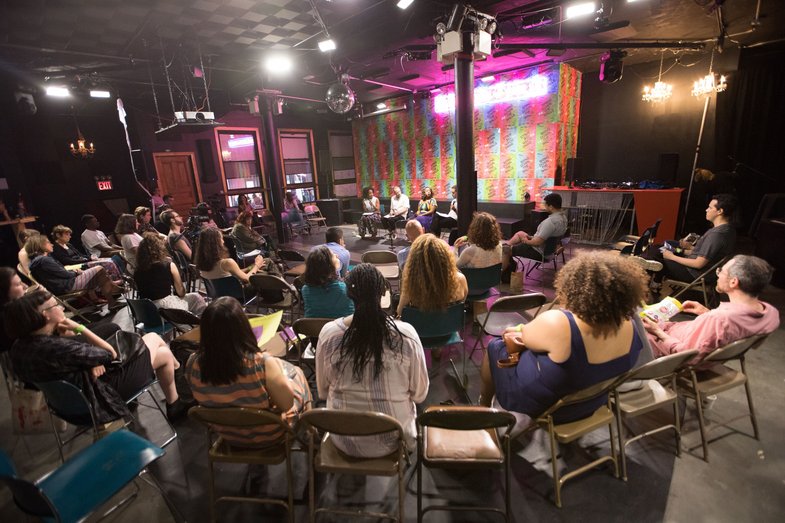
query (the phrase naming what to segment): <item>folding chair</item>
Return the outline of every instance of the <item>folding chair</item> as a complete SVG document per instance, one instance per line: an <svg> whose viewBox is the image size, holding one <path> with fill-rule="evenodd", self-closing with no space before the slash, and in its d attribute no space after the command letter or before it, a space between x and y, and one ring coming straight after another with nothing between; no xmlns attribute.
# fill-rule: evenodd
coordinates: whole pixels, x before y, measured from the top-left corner
<svg viewBox="0 0 785 523"><path fill-rule="evenodd" d="M749 413L715 424L712 429L721 426L725 426L738 419L749 417L753 426L754 438L759 441L759 431L753 403L748 374L746 370L745 357L748 350L757 348L764 343L769 335L763 334L749 337L731 343L710 353L699 362L688 366L686 373L680 377L677 384L679 392L695 401L697 411L703 451L703 459L708 462L708 445L707 432L702 403L703 398L743 385L745 389ZM741 370L737 371L724 364L737 359L740 364Z"/></svg>
<svg viewBox="0 0 785 523"><path fill-rule="evenodd" d="M406 447L403 428L397 419L382 413L319 408L306 411L300 419L300 424L307 431L309 454L309 495L310 521L314 522L318 513L327 512L349 516L359 516L394 519L399 522L404 522L404 506L405 496L404 473L408 463L408 453ZM336 507L318 507L315 492L315 472L339 474L348 474L378 476L398 476L398 511L397 516L391 513L381 513L344 509ZM334 435L359 437L376 435L394 432L396 446L395 450L387 456L376 458L358 458L347 456L336 447L333 441ZM316 445L317 431L323 432L323 436L318 449Z"/></svg>
<svg viewBox="0 0 785 523"><path fill-rule="evenodd" d="M145 333L152 332L160 335L164 337L176 327L166 321L162 318L156 305L150 299L131 299L126 299L135 328L138 332Z"/></svg>
<svg viewBox="0 0 785 523"><path fill-rule="evenodd" d="M210 521L216 521L216 503L224 501L243 502L280 505L287 509L289 522L294 523L293 480L291 454L293 442L295 438L292 430L279 413L257 409L235 407L213 408L194 406L189 411L189 417L207 428L208 448L207 454L208 462L210 505ZM286 463L287 499L234 496L223 496L216 498L214 463L239 463L253 465L273 465ZM280 442L265 448L249 448L232 445L220 435L223 428L227 433L250 430L279 431L283 434Z"/></svg>
<svg viewBox="0 0 785 523"><path fill-rule="evenodd" d="M555 236L547 239L543 245L543 254L537 257L521 256L513 256L515 261L522 260L528 260L533 261L525 272L525 276L527 279L533 271L545 264L553 262L554 273L558 270L557 263L557 256L556 252L561 243L563 236ZM540 279L542 285L544 280Z"/></svg>
<svg viewBox="0 0 785 523"><path fill-rule="evenodd" d="M82 521L108 501L145 471L146 467L163 455L164 451L148 441L128 431L118 431L107 436L76 454L53 471L34 481L28 481L18 476L13 463L4 451L0 450L0 481L10 488L16 505L27 514L43 519L70 522ZM110 508L102 517L107 516L121 506L135 498L138 493L138 486L135 492ZM164 493L156 484L159 492Z"/></svg>
<svg viewBox="0 0 785 523"><path fill-rule="evenodd" d="M288 283L281 277L265 274L255 274L250 276L250 284L257 294L254 300L256 307L277 310L289 311L290 317L290 321L294 321L294 315L295 309L300 302L299 298L299 294L292 284ZM283 299L277 300L273 300L264 296L268 295L280 293Z"/></svg>
<svg viewBox="0 0 785 523"><path fill-rule="evenodd" d="M369 263L375 266L390 283L394 281L399 281L401 276L396 253L388 250L373 250L364 252L361 257L361 263Z"/></svg>
<svg viewBox="0 0 785 523"><path fill-rule="evenodd" d="M290 250L278 250L277 255L282 262L285 270L284 275L286 277L290 277L295 278L305 273L305 258L299 252Z"/></svg>
<svg viewBox="0 0 785 523"><path fill-rule="evenodd" d="M96 306L94 305L77 309L70 303L70 300L88 300L87 294L88 290L79 290L60 295L56 295L50 292L58 303L61 305L74 316L78 317L85 323L92 323L83 313L89 310L96 310ZM48 290L33 277L32 273L24 270L21 264L17 264L17 271L29 279L33 284L38 286L42 289Z"/></svg>
<svg viewBox="0 0 785 523"><path fill-rule="evenodd" d="M515 417L509 412L482 407L463 406L430 407L417 418L418 459L417 464L417 520L421 523L425 513L431 511L489 511L502 514L507 522L511 519L510 484L510 433L516 422ZM449 505L433 505L423 509L422 504L423 491L422 482L422 466L428 468L457 469L504 468L504 510L494 507L485 506ZM506 429L499 435L496 429Z"/></svg>
<svg viewBox="0 0 785 523"><path fill-rule="evenodd" d="M652 243L657 234L661 219L657 219L654 224L645 229L643 233L639 236L633 235L627 235L619 239L619 241L612 248L616 250L622 251L622 254L630 254L638 256Z"/></svg>
<svg viewBox="0 0 785 523"><path fill-rule="evenodd" d="M678 395L676 391L676 377L683 364L698 355L698 350L690 350L655 359L638 368L632 370L627 374L625 383L635 380L645 380L641 388L620 393L618 386L613 389L612 401L617 421L619 444L621 459L623 480L627 481L626 446L635 441L665 430L674 430L676 445L676 455L680 456L681 425L678 409ZM661 425L644 433L625 439L625 432L624 419L640 416L668 405L673 407L674 423Z"/></svg>
<svg viewBox="0 0 785 523"><path fill-rule="evenodd" d="M307 222L312 226L316 226L318 231L321 226L327 227L327 221L320 211L319 207L314 204L309 205L304 205L304 215Z"/></svg>
<svg viewBox="0 0 785 523"><path fill-rule="evenodd" d="M501 337L507 327L528 323L539 314L541 307L546 303L547 299L542 293L531 293L522 295L500 297L493 302L489 310L485 313L478 315L476 319L482 327L469 355L470 360L479 343L485 351L486 349L483 339L483 335ZM537 309L532 316L527 311Z"/></svg>
<svg viewBox="0 0 785 523"><path fill-rule="evenodd" d="M470 268L466 267L458 270L465 275L467 281L468 289L467 301L478 301L486 298L491 295L490 291L495 287L501 283L501 273L502 263L484 268Z"/></svg>
<svg viewBox="0 0 785 523"><path fill-rule="evenodd" d="M203 278L208 297L213 300L224 296L235 297L244 307L254 301L255 296L248 300L246 298L245 290L239 280L232 276L221 277L223 278L211 279Z"/></svg>
<svg viewBox="0 0 785 523"><path fill-rule="evenodd" d="M297 359L299 366L308 365L313 370L314 363L308 362L304 362L303 355L306 351L309 344L315 352L318 338L322 329L325 325L334 320L327 318L298 318L292 326L296 338L295 345L298 352Z"/></svg>
<svg viewBox="0 0 785 523"><path fill-rule="evenodd" d="M161 318L172 325L178 334L183 334L200 324L200 318L187 310L182 309L160 308L159 307L158 312ZM184 326L191 327L185 330Z"/></svg>
<svg viewBox="0 0 785 523"><path fill-rule="evenodd" d="M684 282L666 277L663 282L672 288L681 289L676 293L671 296L676 299L687 291L699 289L703 295L703 304L710 308L717 298L714 286L716 282L716 271L732 258L732 254L723 258L709 267L691 282Z"/></svg>

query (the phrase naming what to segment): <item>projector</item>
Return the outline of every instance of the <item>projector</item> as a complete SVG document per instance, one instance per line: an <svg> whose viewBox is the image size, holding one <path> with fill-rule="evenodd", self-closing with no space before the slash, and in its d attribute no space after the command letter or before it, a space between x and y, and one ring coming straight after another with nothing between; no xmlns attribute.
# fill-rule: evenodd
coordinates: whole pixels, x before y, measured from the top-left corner
<svg viewBox="0 0 785 523"><path fill-rule="evenodd" d="M174 113L175 119L178 122L208 122L214 120L214 113L205 111L179 111Z"/></svg>

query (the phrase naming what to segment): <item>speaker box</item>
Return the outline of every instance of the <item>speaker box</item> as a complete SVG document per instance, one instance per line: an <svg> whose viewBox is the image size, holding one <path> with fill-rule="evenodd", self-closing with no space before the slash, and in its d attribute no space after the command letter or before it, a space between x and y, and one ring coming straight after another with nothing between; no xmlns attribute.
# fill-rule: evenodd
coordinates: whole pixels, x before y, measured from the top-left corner
<svg viewBox="0 0 785 523"><path fill-rule="evenodd" d="M568 158L566 162L566 181L568 185L573 184L578 181L581 177L582 158L578 157Z"/></svg>
<svg viewBox="0 0 785 523"><path fill-rule="evenodd" d="M217 172L216 174L213 152L214 148L213 141L208 139L198 139L196 142L197 158L201 181L204 183L215 183L218 179Z"/></svg>
<svg viewBox="0 0 785 523"><path fill-rule="evenodd" d="M335 199L324 199L315 201L325 219L328 226L336 226L341 225L343 221L342 216L342 208L341 200Z"/></svg>
<svg viewBox="0 0 785 523"><path fill-rule="evenodd" d="M658 174L657 178L669 186L676 186L677 174L679 162L679 153L663 153L659 155L658 170Z"/></svg>

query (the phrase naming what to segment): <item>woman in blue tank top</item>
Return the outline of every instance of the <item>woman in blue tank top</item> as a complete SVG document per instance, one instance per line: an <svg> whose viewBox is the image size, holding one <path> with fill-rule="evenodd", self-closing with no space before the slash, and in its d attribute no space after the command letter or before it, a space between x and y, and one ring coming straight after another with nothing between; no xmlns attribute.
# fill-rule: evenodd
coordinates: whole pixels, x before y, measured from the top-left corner
<svg viewBox="0 0 785 523"><path fill-rule="evenodd" d="M598 252L580 255L566 263L555 280L556 300L564 309L545 311L528 324L508 328L504 337L491 342L483 362L481 404L489 406L494 394L502 408L535 418L564 396L624 373L634 366L643 344L633 326L632 317L645 295L645 272L627 258L614 253ZM553 415L557 423L573 421L589 416L608 399L602 396L590 401L562 408ZM500 368L496 362L509 357L505 337L521 353L517 367Z"/></svg>

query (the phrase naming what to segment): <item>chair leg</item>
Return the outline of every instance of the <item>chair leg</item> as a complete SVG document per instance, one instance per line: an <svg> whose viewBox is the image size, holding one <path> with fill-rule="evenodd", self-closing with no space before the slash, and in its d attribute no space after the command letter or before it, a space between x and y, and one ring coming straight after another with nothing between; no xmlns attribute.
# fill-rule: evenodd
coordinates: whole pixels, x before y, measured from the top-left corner
<svg viewBox="0 0 785 523"><path fill-rule="evenodd" d="M405 519L404 518L405 506L404 508L405 494L404 471L405 471L404 464L405 460L402 451L399 458L398 469L398 519L399 523L404 523Z"/></svg>
<svg viewBox="0 0 785 523"><path fill-rule="evenodd" d="M742 372L747 378L744 385L748 403L750 414L751 421L753 426L754 435L756 440L760 440L758 426L752 398L751 389L749 383L749 378L746 371L746 367L745 362L743 356L740 361Z"/></svg>
<svg viewBox="0 0 785 523"><path fill-rule="evenodd" d="M214 470L213 461L208 457L209 488L210 504L210 521L214 523L216 520L216 506Z"/></svg>
<svg viewBox="0 0 785 523"><path fill-rule="evenodd" d="M418 523L422 523L423 516L422 507L422 456L418 456L416 467L417 481L417 519Z"/></svg>
<svg viewBox="0 0 785 523"><path fill-rule="evenodd" d="M308 457L309 465L309 519L310 523L315 523L316 513L315 479L315 460L316 458L313 446L313 441L314 434L309 434L309 455Z"/></svg>
<svg viewBox="0 0 785 523"><path fill-rule="evenodd" d="M161 444L158 445L162 448L165 448L167 445L177 438L177 433L175 429L166 415L165 411L161 407L159 403L156 399L152 392L151 387L147 387L146 391L149 395L152 401L154 406L158 409L161 415L168 425L172 435Z"/></svg>
<svg viewBox="0 0 785 523"><path fill-rule="evenodd" d="M675 429L676 453L677 457L681 457L681 418L679 414L679 407L678 396L673 402L674 421ZM671 385L672 390L677 391L676 380L676 375L674 374L672 378Z"/></svg>
<svg viewBox="0 0 785 523"><path fill-rule="evenodd" d="M47 409L49 416L50 421L54 436L55 436L58 448L59 456L62 465L64 463L63 444L56 426L55 424L53 415L50 409Z"/></svg>
<svg viewBox="0 0 785 523"><path fill-rule="evenodd" d="M290 523L294 523L294 516L293 479L290 442L287 440L286 447L286 468L287 490L288 494L287 499L288 521Z"/></svg>
<svg viewBox="0 0 785 523"><path fill-rule="evenodd" d="M505 521L509 523L511 516L511 497L510 486L511 470L510 447L510 440L509 436L505 436L505 444L504 442L505 450Z"/></svg>
<svg viewBox="0 0 785 523"><path fill-rule="evenodd" d="M615 420L610 420L612 421L608 424L610 441L611 451L611 456L613 461L614 469L614 475L617 479L620 478L620 474L618 458L616 451L616 434L614 434L614 430L613 426ZM620 432L622 430L617 427Z"/></svg>
<svg viewBox="0 0 785 523"><path fill-rule="evenodd" d="M627 471L626 454L624 435L624 428L621 417L621 411L619 407L619 398L617 394L615 394L615 410L618 435L619 450L621 463L622 479L626 482L628 479Z"/></svg>
<svg viewBox="0 0 785 523"><path fill-rule="evenodd" d="M696 408L698 415L699 426L702 443L704 461L709 462L708 455L708 445L705 426L705 422L703 412L701 395L698 388L697 377L696 379L695 371L692 371L692 378L693 388L695 395Z"/></svg>
<svg viewBox="0 0 785 523"><path fill-rule="evenodd" d="M552 471L554 486L554 491L555 503L558 508L562 508L561 493L561 483L559 475L559 469L557 461L557 444L554 433L552 420L549 420L549 424L548 429L551 453Z"/></svg>

